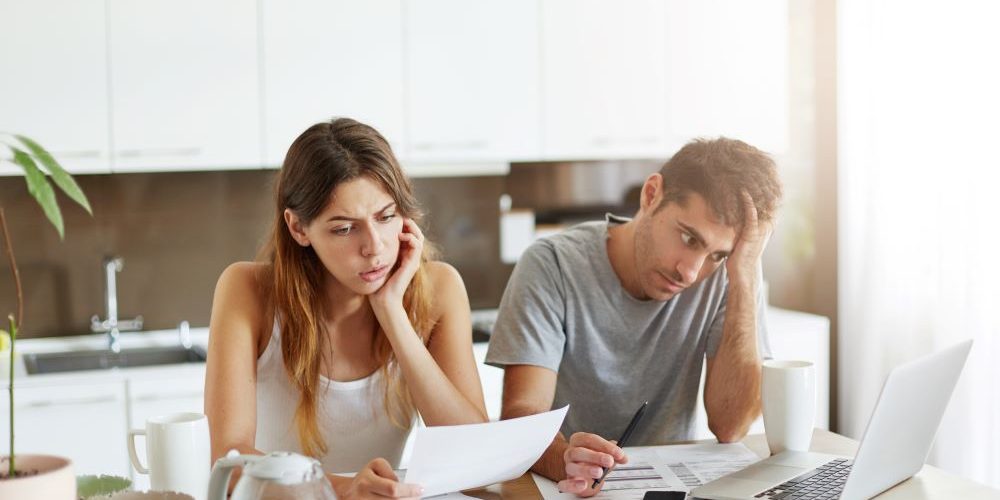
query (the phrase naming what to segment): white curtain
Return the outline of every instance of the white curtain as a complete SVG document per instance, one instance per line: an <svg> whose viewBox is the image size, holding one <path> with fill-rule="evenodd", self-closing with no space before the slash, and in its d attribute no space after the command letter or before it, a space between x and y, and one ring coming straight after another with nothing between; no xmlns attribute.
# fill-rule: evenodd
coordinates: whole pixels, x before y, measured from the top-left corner
<svg viewBox="0 0 1000 500"><path fill-rule="evenodd" d="M1000 489L1000 2L981 0L935 1L890 0L840 0L838 4L839 340L839 425L842 433L860 439L887 372L897 364L967 338L974 338L973 350L940 429L928 463Z"/></svg>

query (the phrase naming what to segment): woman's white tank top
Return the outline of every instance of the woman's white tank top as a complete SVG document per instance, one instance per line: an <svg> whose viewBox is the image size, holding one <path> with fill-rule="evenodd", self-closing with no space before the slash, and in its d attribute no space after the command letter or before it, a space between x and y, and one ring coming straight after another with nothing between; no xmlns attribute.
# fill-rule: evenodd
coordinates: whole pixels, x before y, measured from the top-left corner
<svg viewBox="0 0 1000 500"><path fill-rule="evenodd" d="M321 375L319 398L317 407L319 427L328 447L327 455L319 458L325 471L333 473L357 472L373 458L384 458L397 469L412 423L406 430L393 425L385 411L381 370L377 370L372 374L360 380L345 382L333 381ZM287 376L281 351L280 329L276 321L269 343L257 361L256 403L257 413L255 447L263 452L280 451L302 452L294 422L294 414L299 402L299 393Z"/></svg>

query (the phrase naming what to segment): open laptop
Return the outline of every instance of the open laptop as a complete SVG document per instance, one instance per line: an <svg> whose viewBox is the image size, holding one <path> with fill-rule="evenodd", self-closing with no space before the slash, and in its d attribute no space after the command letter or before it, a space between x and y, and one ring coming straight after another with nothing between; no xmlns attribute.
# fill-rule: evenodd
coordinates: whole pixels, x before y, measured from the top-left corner
<svg viewBox="0 0 1000 500"><path fill-rule="evenodd" d="M752 499L837 499L849 500L870 498L909 478L921 469L930 450L936 432L972 345L972 340L967 340L943 350L896 367L887 378L855 457L851 458L810 452L783 452L691 490L690 497L717 500Z"/></svg>

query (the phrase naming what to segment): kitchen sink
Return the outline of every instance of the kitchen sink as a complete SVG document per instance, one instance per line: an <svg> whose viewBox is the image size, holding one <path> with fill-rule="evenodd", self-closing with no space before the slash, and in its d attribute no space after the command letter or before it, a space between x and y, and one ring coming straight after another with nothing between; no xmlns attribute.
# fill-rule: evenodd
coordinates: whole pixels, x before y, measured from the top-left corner
<svg viewBox="0 0 1000 500"><path fill-rule="evenodd" d="M207 359L205 350L199 346L185 347L177 346L125 349L116 354L109 350L90 350L24 354L23 358L27 372L31 374L38 374L115 368L142 367L147 366L203 362Z"/></svg>

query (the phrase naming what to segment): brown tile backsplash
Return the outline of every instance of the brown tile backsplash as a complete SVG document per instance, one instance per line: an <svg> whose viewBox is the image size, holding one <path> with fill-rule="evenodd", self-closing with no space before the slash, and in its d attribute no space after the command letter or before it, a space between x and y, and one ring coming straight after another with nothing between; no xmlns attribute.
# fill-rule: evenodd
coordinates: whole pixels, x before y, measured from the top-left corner
<svg viewBox="0 0 1000 500"><path fill-rule="evenodd" d="M222 270L233 261L253 259L271 224L274 170L96 175L81 175L76 178L93 206L93 218L60 194L60 203L66 223L66 238L62 241L28 194L22 177L0 178L0 202L5 208L24 289L25 309L23 337L61 336L88 333L91 315L105 317L102 257L115 254L125 258L124 270L118 274L119 318L144 317L146 330L172 328L185 319L195 326L208 326L215 283ZM414 186L426 212L425 232L442 250L441 258L455 266L463 274L473 308L496 307L512 266L500 264L498 237L498 200L506 185L503 177L414 179ZM14 288L6 258L0 265L0 305L4 314L15 309Z"/></svg>

